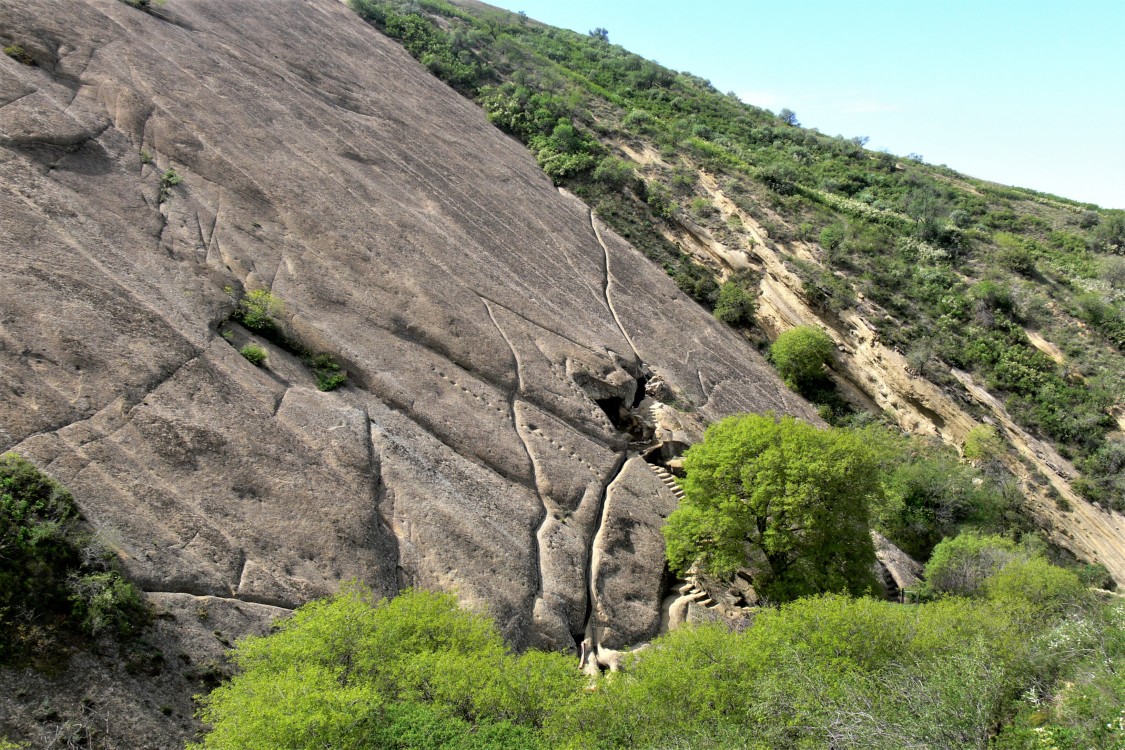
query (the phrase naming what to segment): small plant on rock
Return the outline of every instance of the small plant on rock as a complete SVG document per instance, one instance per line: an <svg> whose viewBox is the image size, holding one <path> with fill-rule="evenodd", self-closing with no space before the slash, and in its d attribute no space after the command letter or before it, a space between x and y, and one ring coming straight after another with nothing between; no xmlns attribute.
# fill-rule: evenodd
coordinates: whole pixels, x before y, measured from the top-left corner
<svg viewBox="0 0 1125 750"><path fill-rule="evenodd" d="M280 325L277 319L285 311L281 300L266 290L255 290L250 292L241 299L235 317L247 328L265 335L277 335L280 331Z"/></svg>
<svg viewBox="0 0 1125 750"><path fill-rule="evenodd" d="M255 344L247 344L240 349L240 354L253 365L260 367L264 364L267 358L267 351L262 347Z"/></svg>
<svg viewBox="0 0 1125 750"><path fill-rule="evenodd" d="M15 44L4 47L4 54L10 57L19 63L30 66L35 64L34 60L31 56L22 46Z"/></svg>
<svg viewBox="0 0 1125 750"><path fill-rule="evenodd" d="M317 381L318 389L326 392L334 390L345 383L347 379L347 374L334 359L331 355L326 354L306 355L305 361L312 370Z"/></svg>
<svg viewBox="0 0 1125 750"><path fill-rule="evenodd" d="M160 202L163 202L170 198L172 187L181 184L184 179L173 170L175 169L169 168L162 174L160 182Z"/></svg>

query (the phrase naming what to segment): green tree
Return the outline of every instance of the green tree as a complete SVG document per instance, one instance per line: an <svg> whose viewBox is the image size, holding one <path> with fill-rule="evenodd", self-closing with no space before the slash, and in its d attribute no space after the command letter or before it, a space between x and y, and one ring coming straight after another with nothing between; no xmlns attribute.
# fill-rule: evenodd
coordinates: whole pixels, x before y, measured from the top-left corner
<svg viewBox="0 0 1125 750"><path fill-rule="evenodd" d="M824 378L824 367L831 362L834 346L830 337L821 329L809 326L801 326L782 332L770 348L770 356L779 373L788 385L796 390L800 390Z"/></svg>
<svg viewBox="0 0 1125 750"><path fill-rule="evenodd" d="M684 501L670 516L664 529L668 561L674 570L682 572L697 562L706 572L725 577L744 567L752 570L758 591L777 601L828 591L845 591L857 594L871 590L874 553L868 527L868 506L881 492L877 461L856 435L846 430L821 430L791 417L775 418L772 414L728 417L708 429L704 440L685 453Z"/></svg>
<svg viewBox="0 0 1125 750"><path fill-rule="evenodd" d="M376 601L368 589L353 583L333 597L303 606L272 635L242 640L232 654L239 673L201 700L200 716L213 729L194 750L226 748L274 750L324 748L521 750L539 747L538 730L550 712L579 697L582 677L568 656L530 652L518 656L509 652L491 619L461 609L451 595L416 591L403 593L391 600Z"/></svg>
<svg viewBox="0 0 1125 750"><path fill-rule="evenodd" d="M755 298L741 284L731 279L720 286L718 298L713 313L717 319L732 326L741 327L748 326L753 323L755 310Z"/></svg>

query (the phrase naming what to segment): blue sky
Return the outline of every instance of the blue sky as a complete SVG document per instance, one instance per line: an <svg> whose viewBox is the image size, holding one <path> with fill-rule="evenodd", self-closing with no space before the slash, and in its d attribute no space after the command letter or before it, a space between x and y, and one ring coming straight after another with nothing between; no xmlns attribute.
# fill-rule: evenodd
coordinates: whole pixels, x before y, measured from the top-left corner
<svg viewBox="0 0 1125 750"><path fill-rule="evenodd" d="M868 148L921 154L928 163L944 164L972 176L1048 192L1113 208L1125 208L1125 0L877 0L857 3L840 0L758 0L699 2L657 0L491 0L495 4L544 22L584 32L599 26L609 30L610 41L671 68L705 77L723 92L733 91L750 103L776 111L784 107L794 110L802 124L832 135L869 136Z"/></svg>

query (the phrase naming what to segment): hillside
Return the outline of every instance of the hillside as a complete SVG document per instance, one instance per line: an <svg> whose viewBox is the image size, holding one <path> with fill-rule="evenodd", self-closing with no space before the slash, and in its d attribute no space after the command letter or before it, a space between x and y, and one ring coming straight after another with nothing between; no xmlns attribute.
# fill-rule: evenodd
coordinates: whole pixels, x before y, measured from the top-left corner
<svg viewBox="0 0 1125 750"><path fill-rule="evenodd" d="M468 0L258 0L0 0L0 247L0 452L20 455L70 489L88 544L142 591L153 621L133 640L48 638L24 612L0 614L28 657L0 668L0 734L43 746L180 747L200 730L192 699L229 677L228 648L353 578L377 599L414 589L444 591L495 621L496 643L563 654L598 674L666 630L676 601L680 620L728 602L669 574L661 528L683 495L678 458L710 425L731 414L774 412L818 425L864 426L884 420L961 448L982 422L1005 438L998 449L957 475L1021 503L1013 529L1032 518L1053 541L1125 582L1123 352L1125 214L978 180L916 160L866 151L861 140L821 135L613 46L604 35L572 34ZM824 328L837 348L829 387L800 394L787 387L760 351L794 325ZM907 618L909 609L879 602L878 617ZM972 605L972 623L989 623L992 604Z"/></svg>
<svg viewBox="0 0 1125 750"><path fill-rule="evenodd" d="M599 216L673 276L680 288L761 343L794 324L815 324L827 330L839 346L837 393L812 395L827 421L843 424L884 413L910 432L933 434L959 448L976 424L992 424L1008 443L1001 458L1035 516L1057 542L1125 577L1125 438L1125 258L1125 214L1027 190L992 184L910 157L864 150L865 137L829 136L801 127L791 111L775 115L718 92L707 81L662 67L610 43L605 33L575 34L475 2L351 0L352 8L396 39L437 75L482 105L491 121L526 143L551 179L582 197ZM721 291L757 297L757 318L740 319L724 312Z"/></svg>
<svg viewBox="0 0 1125 750"><path fill-rule="evenodd" d="M83 515L158 610L146 657L104 660L76 653L68 674L19 673L20 691L0 691L0 715L26 732L50 733L70 721L90 721L83 700L112 721L100 730L132 747L166 747L193 732L191 696L215 677L224 645L355 577L385 596L409 586L455 590L466 604L492 612L510 643L564 649L618 649L651 638L659 624L665 572L658 528L676 497L640 456L693 442L703 423L734 412L774 410L816 420L814 410L784 386L751 344L712 317L577 199L559 192L523 147L493 127L479 108L447 88L394 43L337 2L236 3L183 0L142 9L117 0L2 0L0 16L4 45L23 50L0 58L0 185L4 259L0 282L0 448L25 457L69 487ZM40 723L25 724L46 696L54 706ZM326 393L325 377L342 372L347 382ZM264 350L264 367L249 362L248 344Z"/></svg>

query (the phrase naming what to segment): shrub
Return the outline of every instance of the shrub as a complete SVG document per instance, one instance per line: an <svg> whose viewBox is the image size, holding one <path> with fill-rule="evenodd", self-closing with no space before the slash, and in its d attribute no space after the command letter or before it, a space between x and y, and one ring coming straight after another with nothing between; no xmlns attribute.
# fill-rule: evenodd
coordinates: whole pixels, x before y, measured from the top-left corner
<svg viewBox="0 0 1125 750"><path fill-rule="evenodd" d="M628 162L612 157L607 156L600 160L592 175L595 180L612 190L621 190L629 186L635 179L633 168Z"/></svg>
<svg viewBox="0 0 1125 750"><path fill-rule="evenodd" d="M182 177L176 173L173 168L169 168L161 175L160 182L159 202L163 202L171 197L173 187L182 183L183 181Z"/></svg>
<svg viewBox="0 0 1125 750"><path fill-rule="evenodd" d="M0 663L11 662L30 649L42 649L63 629L95 636L105 633L123 636L136 632L148 618L139 592L112 568L112 554L102 549L80 528L80 516L70 492L15 453L0 454Z"/></svg>
<svg viewBox="0 0 1125 750"><path fill-rule="evenodd" d="M720 286L718 298L713 314L720 321L736 327L747 327L753 324L756 304L754 296L750 293L737 281L729 280Z"/></svg>
<svg viewBox="0 0 1125 750"><path fill-rule="evenodd" d="M71 592L70 598L75 616L80 619L82 628L93 637L108 632L123 635L133 634L144 623L147 616L146 608L138 590L114 570L71 574L68 578L68 587Z"/></svg>
<svg viewBox="0 0 1125 750"><path fill-rule="evenodd" d="M324 354L306 355L303 359L312 370L317 381L318 389L326 392L334 390L345 383L347 379L347 374L334 359L331 355Z"/></svg>
<svg viewBox="0 0 1125 750"><path fill-rule="evenodd" d="M789 386L798 390L825 378L825 366L832 361L834 346L830 337L821 329L809 326L801 326L784 331L770 347L770 356L779 373Z"/></svg>
<svg viewBox="0 0 1125 750"><path fill-rule="evenodd" d="M1034 616L1053 619L1066 614L1075 614L1090 603L1090 596L1086 586L1075 573L1053 565L1043 558L1010 561L985 581L983 588L989 599L1004 604L1029 607Z"/></svg>
<svg viewBox="0 0 1125 750"><path fill-rule="evenodd" d="M267 335L276 335L280 333L280 326L277 318L284 313L284 307L280 299L273 295L267 290L255 290L250 292L241 299L235 317L248 329Z"/></svg>
<svg viewBox="0 0 1125 750"><path fill-rule="evenodd" d="M240 354L248 361L252 364L259 367L263 365L267 358L267 351L262 347L255 344L247 344L240 349Z"/></svg>
<svg viewBox="0 0 1125 750"><path fill-rule="evenodd" d="M874 426L864 430L863 440L878 454L883 465L884 500L875 510L877 529L905 551L920 560L927 559L941 540L967 529L995 532L1002 530L1017 517L1018 492L1012 487L999 484L960 460L952 448L916 437L908 437Z"/></svg>
<svg viewBox="0 0 1125 750"><path fill-rule="evenodd" d="M972 533L962 533L956 537L945 539L935 547L930 559L925 567L925 590L931 594L949 594L968 596L982 593L986 580L1009 563L1020 558L1022 553L1013 541L997 536L983 536Z"/></svg>
<svg viewBox="0 0 1125 750"><path fill-rule="evenodd" d="M30 66L35 64L32 57L22 46L13 44L14 45L5 46L3 50L5 55L10 57L19 63Z"/></svg>
<svg viewBox="0 0 1125 750"><path fill-rule="evenodd" d="M845 232L844 227L840 224L831 224L823 229L819 236L819 242L824 249L830 252L838 249L845 239Z"/></svg>
<svg viewBox="0 0 1125 750"><path fill-rule="evenodd" d="M1001 232L996 235L995 239L999 247L997 258L1001 265L1011 270L1026 276L1031 275L1035 270L1035 256L1028 244L1021 238L1008 233Z"/></svg>
<svg viewBox="0 0 1125 750"><path fill-rule="evenodd" d="M967 459L985 461L997 458L1004 448L1004 443L994 427L984 424L979 424L972 428L966 436L963 446L963 454Z"/></svg>
<svg viewBox="0 0 1125 750"><path fill-rule="evenodd" d="M194 749L351 747L356 748L472 748L506 750L539 747L535 731L556 707L576 699L583 679L568 655L533 652L517 655L510 653L491 619L461 609L451 595L407 590L391 600L376 601L369 589L349 584L337 596L302 606L291 618L280 621L274 634L240 640L232 656L240 671L230 680L200 699L202 719L212 727L201 743L187 746Z"/></svg>

